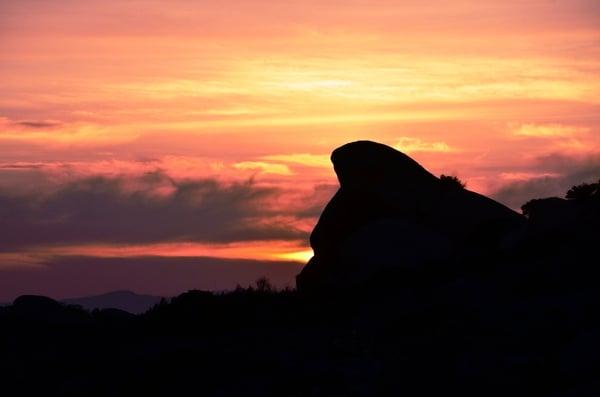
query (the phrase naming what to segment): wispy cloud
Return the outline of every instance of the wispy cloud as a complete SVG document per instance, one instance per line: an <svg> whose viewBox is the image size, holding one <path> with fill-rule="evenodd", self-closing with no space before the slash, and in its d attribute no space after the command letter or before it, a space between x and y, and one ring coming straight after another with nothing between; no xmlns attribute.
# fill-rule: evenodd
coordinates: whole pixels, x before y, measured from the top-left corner
<svg viewBox="0 0 600 397"><path fill-rule="evenodd" d="M286 163L312 167L324 167L331 168L331 163L329 155L322 155L306 153L295 153L291 154L287 154L273 155L263 156L262 159L266 160Z"/></svg>
<svg viewBox="0 0 600 397"><path fill-rule="evenodd" d="M589 131L589 128L576 126L557 124L522 124L520 125L512 126L512 135L519 137L553 138L558 137L571 137L580 133L585 133Z"/></svg>
<svg viewBox="0 0 600 397"><path fill-rule="evenodd" d="M418 138L410 137L400 137L394 147L398 150L405 153L426 152L452 152L456 150L443 141L425 141Z"/></svg>
<svg viewBox="0 0 600 397"><path fill-rule="evenodd" d="M256 170L264 174L271 174L289 176L295 174L284 164L280 164L267 162L257 161L246 161L233 164L234 168L242 170Z"/></svg>
<svg viewBox="0 0 600 397"><path fill-rule="evenodd" d="M533 166L539 171L528 173L522 173L513 178L509 176L506 182L490 195L512 208L517 209L531 199L557 196L563 197L569 188L577 184L593 182L600 179L600 153L583 156L572 156L557 153L547 156L539 157Z"/></svg>
<svg viewBox="0 0 600 397"><path fill-rule="evenodd" d="M204 179L176 181L159 171L139 177L106 177L98 176L73 181L48 192L35 191L16 195L10 192L0 191L0 218L4 221L0 234L0 245L3 252L36 246L54 244L114 243L123 244L183 241L214 243L279 240L298 241L307 239L307 233L294 225L294 213L279 209L271 203L278 199L279 190L272 187L257 186L250 181L225 183L214 179Z"/></svg>
<svg viewBox="0 0 600 397"><path fill-rule="evenodd" d="M19 121L15 123L15 124L26 127L38 129L55 127L60 125L61 123L60 121L52 120L27 120L25 121Z"/></svg>
<svg viewBox="0 0 600 397"><path fill-rule="evenodd" d="M100 145L116 145L135 140L140 134L129 127L119 126L109 126L88 122L78 122L66 123L58 121L16 121L3 117L0 121L0 145L7 141L45 145L49 148L59 146L67 146L94 147Z"/></svg>

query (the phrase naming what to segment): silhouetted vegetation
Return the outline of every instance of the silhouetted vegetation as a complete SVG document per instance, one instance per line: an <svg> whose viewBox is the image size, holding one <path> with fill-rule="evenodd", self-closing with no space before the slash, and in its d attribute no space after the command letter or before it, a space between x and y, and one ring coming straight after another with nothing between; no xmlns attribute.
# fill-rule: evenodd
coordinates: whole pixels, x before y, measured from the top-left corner
<svg viewBox="0 0 600 397"><path fill-rule="evenodd" d="M600 180L596 183L589 184L585 183L574 186L566 193L566 198L574 200L588 200L593 199L600 200Z"/></svg>
<svg viewBox="0 0 600 397"><path fill-rule="evenodd" d="M526 203L521 206L521 210L524 216L530 217L532 212L536 210L535 209L543 199L532 199Z"/></svg>
<svg viewBox="0 0 600 397"><path fill-rule="evenodd" d="M594 201L600 201L600 180L596 183L584 183L571 187L566 193L565 198L576 203L585 204ZM563 205L563 208L566 203L562 203L560 198L553 197L549 198L533 199L521 206L522 213L526 216L531 217L533 213L548 210L548 211L557 210L558 206Z"/></svg>
<svg viewBox="0 0 600 397"><path fill-rule="evenodd" d="M466 187L466 183L460 180L457 176L453 176L447 175L442 174L440 177L440 181L443 188L448 189L463 189Z"/></svg>

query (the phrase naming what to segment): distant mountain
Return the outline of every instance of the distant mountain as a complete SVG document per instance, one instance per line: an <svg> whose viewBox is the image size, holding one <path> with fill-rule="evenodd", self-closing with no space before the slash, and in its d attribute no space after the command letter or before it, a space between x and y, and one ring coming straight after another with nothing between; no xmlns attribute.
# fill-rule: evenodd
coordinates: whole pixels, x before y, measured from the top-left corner
<svg viewBox="0 0 600 397"><path fill-rule="evenodd" d="M107 309L111 308L123 310L135 314L139 314L145 312L160 301L163 297L148 295L140 295L130 291L115 291L104 294L94 296L65 299L61 302L69 304L79 305L88 310L99 309Z"/></svg>

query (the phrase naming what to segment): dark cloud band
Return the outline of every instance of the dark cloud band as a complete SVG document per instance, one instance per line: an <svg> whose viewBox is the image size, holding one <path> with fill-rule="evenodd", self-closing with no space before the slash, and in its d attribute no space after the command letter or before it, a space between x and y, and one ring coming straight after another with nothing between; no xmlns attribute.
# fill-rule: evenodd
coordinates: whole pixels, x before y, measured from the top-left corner
<svg viewBox="0 0 600 397"><path fill-rule="evenodd" d="M540 170L558 174L557 176L547 176L535 178L524 181L518 181L509 183L503 186L490 196L512 208L519 208L528 201L535 198L541 198L557 196L562 198L570 187L586 182L592 182L600 178L600 154L589 156L585 158L576 158L558 154L555 154L539 158L535 165L537 170Z"/></svg>
<svg viewBox="0 0 600 397"><path fill-rule="evenodd" d="M240 241L279 240L301 240L307 238L307 233L295 227L292 220L298 215L273 208L271 204L281 192L275 188L258 186L251 181L226 184L214 179L175 181L162 172L153 172L137 178L125 177L95 177L74 181L47 193L14 195L6 191L0 191L0 251L16 251L32 246L51 244L114 243L120 244L183 241L224 243Z"/></svg>

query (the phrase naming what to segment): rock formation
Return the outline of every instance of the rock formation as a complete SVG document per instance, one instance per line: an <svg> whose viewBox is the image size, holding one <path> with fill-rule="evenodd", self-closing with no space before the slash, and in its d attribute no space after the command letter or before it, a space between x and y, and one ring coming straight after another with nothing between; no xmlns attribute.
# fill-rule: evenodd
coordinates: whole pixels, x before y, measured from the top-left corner
<svg viewBox="0 0 600 397"><path fill-rule="evenodd" d="M315 255L296 278L299 291L333 290L358 285L383 270L415 269L437 264L448 265L457 260L466 260L504 250L509 247L526 221L523 216L488 198L436 177L408 156L386 145L368 141L358 141L341 146L332 153L331 159L341 187L325 208L311 235L310 242Z"/></svg>

